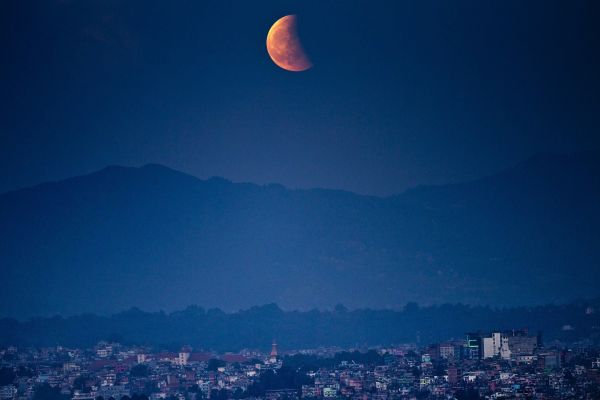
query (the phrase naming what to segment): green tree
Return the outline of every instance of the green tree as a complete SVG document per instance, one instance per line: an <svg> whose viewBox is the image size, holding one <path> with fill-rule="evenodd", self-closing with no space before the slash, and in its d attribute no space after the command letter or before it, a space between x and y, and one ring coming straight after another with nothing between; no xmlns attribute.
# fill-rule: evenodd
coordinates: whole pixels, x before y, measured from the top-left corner
<svg viewBox="0 0 600 400"><path fill-rule="evenodd" d="M61 394L59 387L51 387L49 384L45 383L36 387L34 393L33 400L68 400L69 396Z"/></svg>
<svg viewBox="0 0 600 400"><path fill-rule="evenodd" d="M149 367L143 364L138 364L131 368L130 375L133 377L147 377L150 373Z"/></svg>
<svg viewBox="0 0 600 400"><path fill-rule="evenodd" d="M87 387L86 388L86 383L88 378L85 376L83 375L76 378L73 383L73 388L80 391L86 391Z"/></svg>
<svg viewBox="0 0 600 400"><path fill-rule="evenodd" d="M214 389L212 389L210 395L210 399L213 400L227 400L229 397L229 392L225 389L218 390Z"/></svg>
<svg viewBox="0 0 600 400"><path fill-rule="evenodd" d="M218 368L223 367L227 364L222 360L216 359L210 359L208 362L207 370L212 371L216 371Z"/></svg>
<svg viewBox="0 0 600 400"><path fill-rule="evenodd" d="M13 369L11 368L5 367L0 369L0 386L5 386L11 384L14 380L16 376Z"/></svg>

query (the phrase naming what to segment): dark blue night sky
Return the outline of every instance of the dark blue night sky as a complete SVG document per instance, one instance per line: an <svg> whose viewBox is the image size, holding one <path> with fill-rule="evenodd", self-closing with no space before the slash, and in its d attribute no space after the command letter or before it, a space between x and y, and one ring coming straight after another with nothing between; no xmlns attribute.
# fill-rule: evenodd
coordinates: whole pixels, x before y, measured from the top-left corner
<svg viewBox="0 0 600 400"><path fill-rule="evenodd" d="M410 301L425 305L455 303L503 306L550 304L599 295L600 261L600 1L202 1L48 1L0 0L0 281L7 282L0 294L0 317L117 312L135 305L145 310L178 310L192 304L231 311L274 302L286 310L326 309L340 303L350 308L401 308ZM314 66L305 72L288 72L273 63L266 49L267 32L276 20L291 13L297 15L298 35Z"/></svg>
<svg viewBox="0 0 600 400"><path fill-rule="evenodd" d="M596 1L268 1L4 1L0 3L0 110L0 192L45 181L87 173L112 164L134 166L157 162L199 177L222 176L234 181L277 182L290 187L340 188L367 194L393 194L418 184L455 182L490 174L539 152L588 150L599 148L600 82L600 4ZM272 64L265 49L266 33L273 22L285 14L298 14L300 36L315 65L304 73L288 73Z"/></svg>

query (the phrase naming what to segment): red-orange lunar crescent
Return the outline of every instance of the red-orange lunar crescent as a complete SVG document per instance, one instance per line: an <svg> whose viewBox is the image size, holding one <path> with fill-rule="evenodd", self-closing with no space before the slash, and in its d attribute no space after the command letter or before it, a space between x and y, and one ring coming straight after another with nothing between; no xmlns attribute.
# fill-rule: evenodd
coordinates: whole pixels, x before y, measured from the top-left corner
<svg viewBox="0 0 600 400"><path fill-rule="evenodd" d="M267 50L274 63L285 70L297 72L304 71L312 67L312 63L303 48L297 32L297 23L295 15L288 15L279 19L273 24L268 33L266 42Z"/></svg>

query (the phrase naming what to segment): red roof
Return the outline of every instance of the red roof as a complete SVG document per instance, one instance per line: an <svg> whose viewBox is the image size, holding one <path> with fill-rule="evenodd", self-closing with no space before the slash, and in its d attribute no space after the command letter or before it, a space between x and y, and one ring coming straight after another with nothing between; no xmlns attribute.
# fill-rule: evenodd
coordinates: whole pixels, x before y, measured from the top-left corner
<svg viewBox="0 0 600 400"><path fill-rule="evenodd" d="M123 361L123 363L129 365L129 366L137 364L137 356L132 356L125 358Z"/></svg>
<svg viewBox="0 0 600 400"><path fill-rule="evenodd" d="M188 359L188 362L205 362L211 359L212 358L214 358L212 354L211 353L201 352L194 352L192 353L191 353Z"/></svg>
<svg viewBox="0 0 600 400"><path fill-rule="evenodd" d="M98 370L108 366L113 366L117 363L113 360L94 360L90 366L90 369L94 370Z"/></svg>
<svg viewBox="0 0 600 400"><path fill-rule="evenodd" d="M247 357L244 356L239 354L225 354L220 358L224 361L231 363L237 362L240 363L248 361Z"/></svg>
<svg viewBox="0 0 600 400"><path fill-rule="evenodd" d="M164 359L171 359L178 358L178 354L169 352L160 352L155 355L155 359L159 360Z"/></svg>

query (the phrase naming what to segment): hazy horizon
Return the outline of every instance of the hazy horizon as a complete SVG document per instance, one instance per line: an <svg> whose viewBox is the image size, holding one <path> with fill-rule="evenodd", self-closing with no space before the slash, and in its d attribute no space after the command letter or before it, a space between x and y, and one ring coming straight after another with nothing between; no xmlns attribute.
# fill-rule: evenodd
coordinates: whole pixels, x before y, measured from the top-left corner
<svg viewBox="0 0 600 400"><path fill-rule="evenodd" d="M94 170L83 172L79 174L60 177L50 180L42 181L4 191L0 191L0 195L30 188L50 183L55 183L70 179L84 177L101 171L108 168L127 168L138 169L154 165L177 171L201 180L220 179L236 184L250 184L261 186L278 185L291 190L326 190L347 192L363 196L386 198L401 195L408 191L423 187L452 185L472 182L492 176L497 173L508 170L536 157L545 156L570 156L589 153L593 154L600 152L600 148L592 148L583 150L570 152L561 152L557 151L549 152L538 152L530 154L529 156L498 168L486 173L477 174L473 172L473 176L460 180L456 180L433 183L418 183L413 186L409 186L402 190L396 193L384 194L374 194L357 192L337 187L320 187L316 186L300 187L289 186L281 182L274 182L235 181L226 176L210 175L199 176L187 171L178 169L168 165L155 162L150 162L139 164L109 164Z"/></svg>

